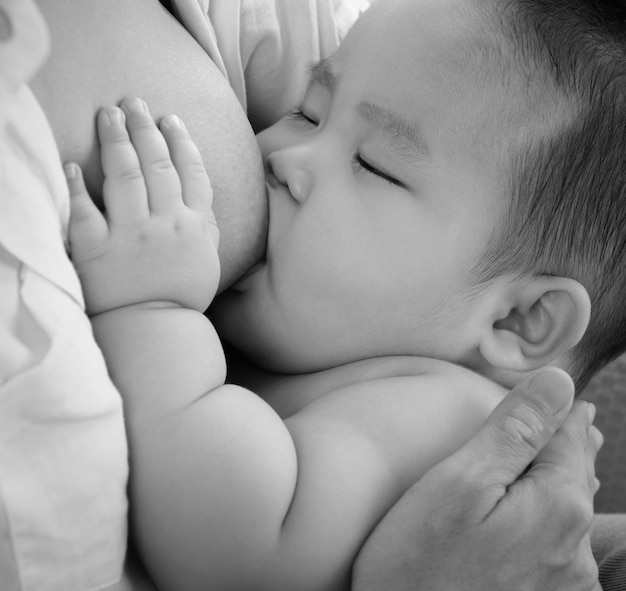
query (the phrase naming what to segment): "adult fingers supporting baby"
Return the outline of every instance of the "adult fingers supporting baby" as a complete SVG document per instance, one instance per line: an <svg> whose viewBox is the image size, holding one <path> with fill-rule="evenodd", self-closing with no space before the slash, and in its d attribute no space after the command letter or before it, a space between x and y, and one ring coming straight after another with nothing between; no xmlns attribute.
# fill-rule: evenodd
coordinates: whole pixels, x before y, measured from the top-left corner
<svg viewBox="0 0 626 591"><path fill-rule="evenodd" d="M549 369L522 383L507 396L473 439L457 452L430 470L402 497L377 526L361 550L353 572L353 590L362 591L381 589L396 591L420 588L436 590L460 589L469 590L530 588L557 591L595 591L597 584L597 567L591 553L589 531L591 516L590 494L584 481L586 445L579 443L570 453L579 460L574 463L574 475L550 462L550 456L556 460L562 450L544 453L544 470L530 478L537 454L551 444L559 448L569 444L570 435L559 437L554 445L550 438L568 418L574 395L574 383L563 371ZM585 438L576 434L578 430L587 432L590 417L579 404L566 429L582 442Z"/></svg>
<svg viewBox="0 0 626 591"><path fill-rule="evenodd" d="M170 212L179 210L182 205L182 192L180 179L172 161L166 141L150 114L147 104L140 98L130 98L122 101L121 106L126 116L126 127L140 163L148 196L149 207L152 213Z"/></svg>
<svg viewBox="0 0 626 591"><path fill-rule="evenodd" d="M482 501L474 506L477 519L489 513L506 493L511 485L518 480L568 415L574 396L574 385L570 377L564 372L555 368L549 368L517 385L495 409L479 432L460 450L449 459L457 465L464 466L468 481L476 483L479 489L476 493Z"/></svg>
<svg viewBox="0 0 626 591"><path fill-rule="evenodd" d="M523 478L532 479L538 484L545 481L545 486L550 487L554 481L558 480L558 486L570 486L578 488L581 493L586 493L586 497L591 503L595 492L595 474L594 463L596 443L591 429L595 411L593 405L583 401L577 401L573 406L569 415L550 441L539 453L531 468Z"/></svg>
<svg viewBox="0 0 626 591"><path fill-rule="evenodd" d="M102 242L107 237L109 232L107 222L90 197L85 186L81 169L76 163L68 163L63 166L68 186L70 198L70 211L69 238L72 251L72 257L80 257L84 250L95 244Z"/></svg>
<svg viewBox="0 0 626 591"><path fill-rule="evenodd" d="M139 159L128 134L124 112L119 107L107 107L99 111L97 118L97 125L101 149L101 160L105 178L103 190L103 198L108 220L115 225L134 225L138 220L147 219L150 213L147 198L147 192Z"/></svg>
<svg viewBox="0 0 626 591"><path fill-rule="evenodd" d="M542 449L526 474L509 489L509 494L530 496L532 493L548 507L554 507L553 511L562 517L554 521L553 526L560 534L563 550L573 552L580 547L591 528L593 516L593 498L595 491L593 465L589 460L594 456L589 450L589 446L595 446L590 440L593 436L590 428L593 417L588 403L579 401L573 407L566 420L546 446Z"/></svg>
<svg viewBox="0 0 626 591"><path fill-rule="evenodd" d="M589 430L589 440L587 448L587 474L589 486L595 496L601 485L595 473L595 464L598 452L602 447L604 443L604 438L601 432L592 424Z"/></svg>

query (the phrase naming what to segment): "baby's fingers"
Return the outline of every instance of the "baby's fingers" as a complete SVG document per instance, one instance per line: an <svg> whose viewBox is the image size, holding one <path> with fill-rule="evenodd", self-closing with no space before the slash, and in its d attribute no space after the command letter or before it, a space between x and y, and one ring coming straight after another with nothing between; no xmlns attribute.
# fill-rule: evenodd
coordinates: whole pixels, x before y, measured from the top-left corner
<svg viewBox="0 0 626 591"><path fill-rule="evenodd" d="M137 97L123 100L121 106L125 113L128 132L140 163L148 196L151 213L166 213L178 211L182 207L181 190L181 184L176 170L171 158L167 143L155 123L145 102Z"/></svg>
<svg viewBox="0 0 626 591"><path fill-rule="evenodd" d="M183 201L190 208L203 214L215 226L216 232L213 238L217 239L217 227L212 207L213 193L209 177L200 152L181 120L176 115L169 115L160 122L160 128L167 143L172 160L180 179Z"/></svg>
<svg viewBox="0 0 626 591"><path fill-rule="evenodd" d="M116 107L109 107L98 112L97 123L101 147L101 158L105 178L103 190L103 196L108 219L113 224L118 225L133 224L138 221L149 217L149 210L146 187L140 163L135 148L132 144L125 123L125 116L122 110Z"/></svg>
<svg viewBox="0 0 626 591"><path fill-rule="evenodd" d="M70 212L69 239L73 257L78 256L83 252L100 243L108 236L108 224L90 197L86 189L80 167L73 163L67 163L64 168L70 195Z"/></svg>

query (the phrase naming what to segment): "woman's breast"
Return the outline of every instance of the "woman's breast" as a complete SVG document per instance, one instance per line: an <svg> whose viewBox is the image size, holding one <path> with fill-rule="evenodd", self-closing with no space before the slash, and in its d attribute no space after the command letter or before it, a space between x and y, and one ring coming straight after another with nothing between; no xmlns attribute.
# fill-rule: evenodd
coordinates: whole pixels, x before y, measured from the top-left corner
<svg viewBox="0 0 626 591"><path fill-rule="evenodd" d="M49 119L63 160L74 160L83 167L87 183L94 199L100 201L102 177L95 127L95 114L100 107L117 103L126 96L139 96L146 99L155 118L174 112L181 117L201 150L214 187L216 215L222 231L220 253L224 273L229 280L241 272L262 253L265 237L266 209L260 156L254 135L240 104L224 78L205 52L157 0L40 0L39 5L51 31L52 53L49 61L31 85Z"/></svg>

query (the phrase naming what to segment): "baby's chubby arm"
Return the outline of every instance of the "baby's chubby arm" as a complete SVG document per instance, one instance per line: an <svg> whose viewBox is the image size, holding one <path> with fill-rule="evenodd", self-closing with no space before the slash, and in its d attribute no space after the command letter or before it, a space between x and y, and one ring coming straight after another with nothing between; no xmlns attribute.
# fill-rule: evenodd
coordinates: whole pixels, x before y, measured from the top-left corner
<svg viewBox="0 0 626 591"><path fill-rule="evenodd" d="M203 313L213 298L218 284L217 229L211 207L211 188L198 151L178 119L169 117L156 126L144 102L134 99L100 112L97 121L105 180L103 194L106 211L103 215L93 204L86 191L78 165L65 166L71 198L70 241L72 259L82 283L87 311L110 373L123 398L130 447L132 524L141 556L159 588L187 589L200 581L219 584L220 588L241 587L232 577L244 565L243 580L256 580L263 573L249 570L256 559L248 549L272 547L293 496L296 472L293 442L280 418L260 398L241 388L224 385L226 373L224 354L215 330ZM276 526L271 533L263 524ZM269 459L274 469L266 470Z"/></svg>
<svg viewBox="0 0 626 591"><path fill-rule="evenodd" d="M184 559L202 544L201 535L219 539L214 530L209 532L197 518L195 531L178 508L188 508L194 517L211 495L205 489L213 483L234 501L229 484L223 483L218 459L229 460L237 451L209 418L225 424L219 403L237 407L237 399L231 402L224 384L226 372L223 350L211 323L202 313L213 299L219 279L219 263L216 251L218 234L211 206L212 188L195 145L177 117L166 117L157 128L143 101L132 99L98 113L97 124L105 182L103 189L105 213L98 211L87 193L79 166L69 163L65 167L71 199L70 238L71 256L82 283L87 311L110 373L123 398L132 466L130 495L133 506L133 526L141 557L161 588L185 589L188 578L199 570L188 567ZM241 525L229 520L225 510L226 527L234 531ZM237 437L235 424L227 431ZM244 469L240 474L250 477L252 471ZM212 557L210 547L200 553Z"/></svg>

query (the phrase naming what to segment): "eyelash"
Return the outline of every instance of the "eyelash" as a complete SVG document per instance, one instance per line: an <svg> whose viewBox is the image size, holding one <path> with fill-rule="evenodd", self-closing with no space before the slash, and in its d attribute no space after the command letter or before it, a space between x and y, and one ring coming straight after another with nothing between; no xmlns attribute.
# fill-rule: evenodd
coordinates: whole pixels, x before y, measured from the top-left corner
<svg viewBox="0 0 626 591"><path fill-rule="evenodd" d="M362 158L359 154L355 154L352 159L353 168L357 173L361 173L365 172L371 174L392 185L402 187L402 183L392 177L389 176L371 165Z"/></svg>
<svg viewBox="0 0 626 591"><path fill-rule="evenodd" d="M386 182L394 186L404 186L400 182L384 173L368 163L359 154L355 154L352 159L352 164L353 168L356 173L369 173ZM301 121L313 126L317 127L319 123L305 114L302 110L297 108L292 111L288 116L291 120Z"/></svg>
<svg viewBox="0 0 626 591"><path fill-rule="evenodd" d="M301 109L294 109L288 116L291 120L302 121L312 125L316 127L320 124L316 121L307 116Z"/></svg>

